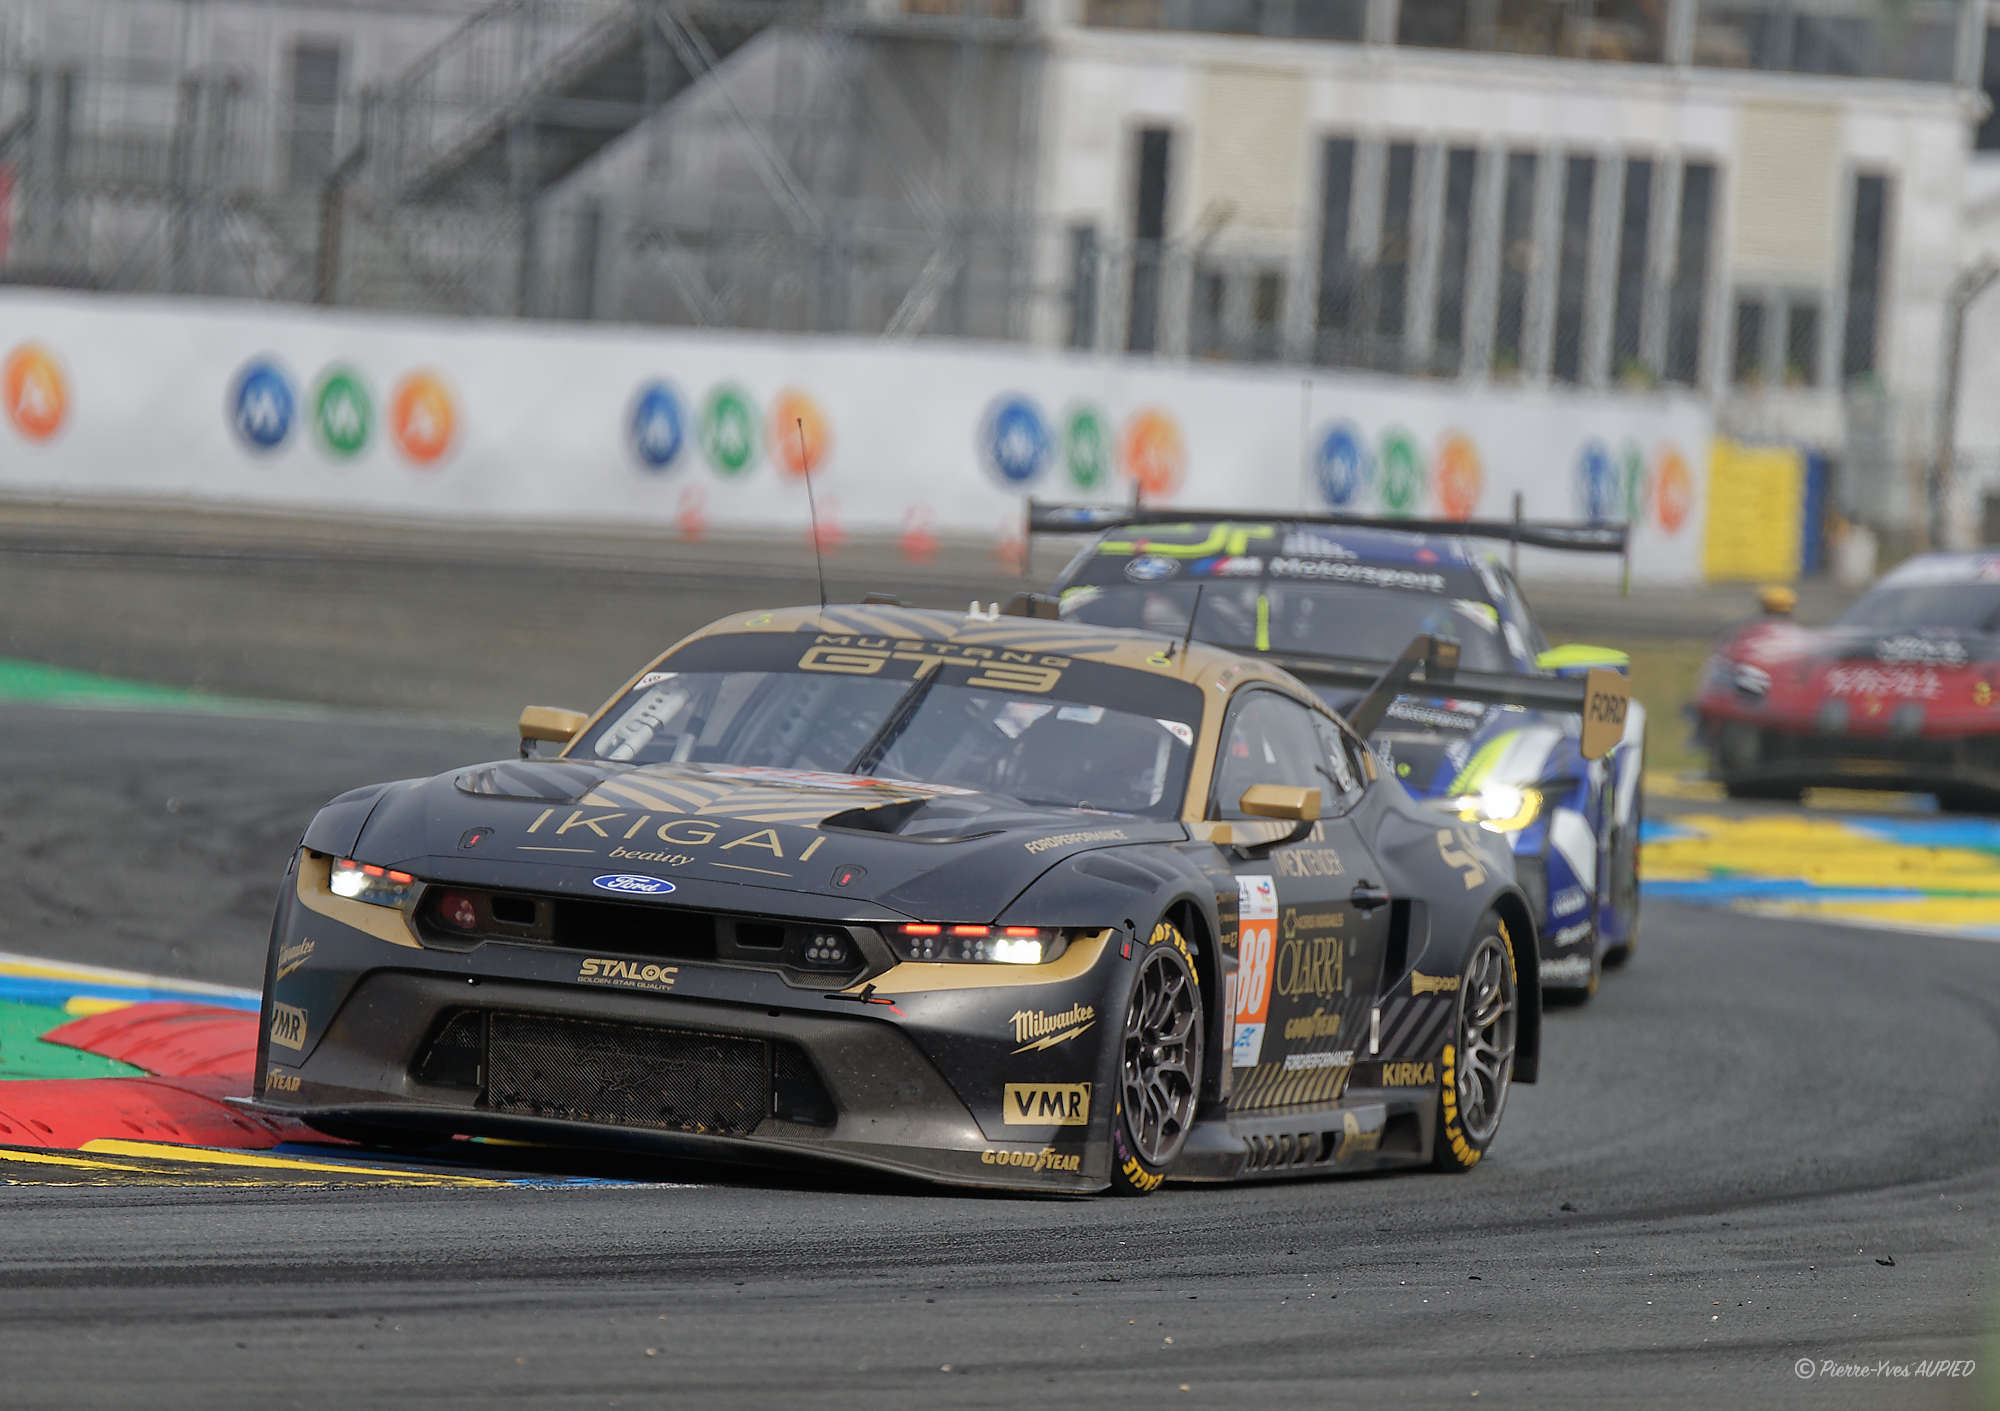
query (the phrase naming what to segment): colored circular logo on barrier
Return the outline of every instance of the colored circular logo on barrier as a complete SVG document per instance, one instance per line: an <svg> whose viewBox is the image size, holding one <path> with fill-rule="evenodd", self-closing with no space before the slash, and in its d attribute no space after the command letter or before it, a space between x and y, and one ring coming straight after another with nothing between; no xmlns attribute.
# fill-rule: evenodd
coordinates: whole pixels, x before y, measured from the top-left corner
<svg viewBox="0 0 2000 1411"><path fill-rule="evenodd" d="M1695 490L1692 471L1676 447L1669 445L1662 448L1656 478L1656 507L1659 524L1670 534L1676 534L1684 527L1693 509Z"/></svg>
<svg viewBox="0 0 2000 1411"><path fill-rule="evenodd" d="M1408 516L1419 506L1424 496L1426 474L1420 451L1413 436L1405 430L1398 428L1384 433L1380 462L1380 497L1383 509L1392 515Z"/></svg>
<svg viewBox="0 0 2000 1411"><path fill-rule="evenodd" d="M0 370L0 394L4 394L7 417L19 434L32 441L48 441L62 429L68 413L67 380L55 355L37 343L18 346L11 351Z"/></svg>
<svg viewBox="0 0 2000 1411"><path fill-rule="evenodd" d="M1651 498L1652 482L1643 453L1638 444L1628 442L1625 447L1624 466L1624 510L1626 523L1639 526L1648 520Z"/></svg>
<svg viewBox="0 0 2000 1411"><path fill-rule="evenodd" d="M1070 412L1065 431L1065 457L1067 470L1072 486L1082 492L1097 489L1111 477L1112 448L1103 418L1094 407L1077 407Z"/></svg>
<svg viewBox="0 0 2000 1411"><path fill-rule="evenodd" d="M669 383L656 380L641 385L633 401L628 418L628 438L632 451L642 467L652 471L665 471L674 464L685 444L685 421L681 399Z"/></svg>
<svg viewBox="0 0 2000 1411"><path fill-rule="evenodd" d="M1440 506L1445 517L1454 520L1470 520L1477 508L1483 488L1483 471L1476 446L1470 438L1457 431L1446 434L1437 454L1435 483Z"/></svg>
<svg viewBox="0 0 2000 1411"><path fill-rule="evenodd" d="M831 447L830 425L817 402L809 394L788 387L777 394L771 414L770 441L774 458L784 471L796 478L823 472Z"/></svg>
<svg viewBox="0 0 2000 1411"><path fill-rule="evenodd" d="M738 386L726 384L712 390L703 408L700 433L704 453L712 469L726 477L740 475L754 466L758 445L756 419L748 394Z"/></svg>
<svg viewBox="0 0 2000 1411"><path fill-rule="evenodd" d="M413 463L426 467L435 465L451 448L457 432L457 416L452 396L440 377L428 371L418 371L407 375L398 383L391 397L389 416L390 432L397 445Z"/></svg>
<svg viewBox="0 0 2000 1411"><path fill-rule="evenodd" d="M1180 487L1186 472L1186 452L1178 425L1168 413L1156 408L1146 408L1136 413L1127 424L1122 441L1122 458L1125 477L1136 483L1144 498L1159 499L1171 497Z"/></svg>
<svg viewBox="0 0 2000 1411"><path fill-rule="evenodd" d="M374 427L374 411L372 398L361 375L350 367L337 365L327 369L321 376L314 393L313 426L318 443L327 454L337 459L351 459L366 448Z"/></svg>
<svg viewBox="0 0 2000 1411"><path fill-rule="evenodd" d="M296 405L292 381L275 360L259 357L242 366L232 386L228 403L230 425L247 448L261 453L275 450L287 440L294 422Z"/></svg>
<svg viewBox="0 0 2000 1411"><path fill-rule="evenodd" d="M1346 508L1356 504L1367 487L1372 467L1360 429L1351 421L1340 421L1327 428L1315 448L1313 468L1314 482L1322 501L1333 508Z"/></svg>
<svg viewBox="0 0 2000 1411"><path fill-rule="evenodd" d="M1026 487L1044 472L1053 452L1053 437L1037 406L1023 395L1005 395L995 400L988 409L980 431L981 460L990 474L1008 488Z"/></svg>
<svg viewBox="0 0 2000 1411"><path fill-rule="evenodd" d="M1578 512L1583 519L1594 524L1611 523L1617 516L1621 497L1617 474L1609 451L1601 441L1593 439L1587 443L1580 452L1576 470L1575 501Z"/></svg>

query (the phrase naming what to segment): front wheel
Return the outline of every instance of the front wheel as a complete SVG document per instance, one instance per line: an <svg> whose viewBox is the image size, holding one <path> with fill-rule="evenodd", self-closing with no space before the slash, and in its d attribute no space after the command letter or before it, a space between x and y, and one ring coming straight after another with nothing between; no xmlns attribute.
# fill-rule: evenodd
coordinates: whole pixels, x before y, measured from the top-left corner
<svg viewBox="0 0 2000 1411"><path fill-rule="evenodd" d="M1442 1053L1440 1107L1433 1162L1436 1169L1459 1172L1475 1167L1497 1133L1511 1081L1515 1054L1519 1002L1518 981L1513 945L1504 923L1490 911L1482 918L1461 974L1456 1015Z"/></svg>
<svg viewBox="0 0 2000 1411"><path fill-rule="evenodd" d="M1186 939L1172 922L1163 920L1153 929L1135 975L1122 1029L1119 1097L1112 1130L1112 1190L1119 1194L1146 1195L1157 1189L1187 1141L1197 1105L1202 1074L1204 1023L1198 972Z"/></svg>

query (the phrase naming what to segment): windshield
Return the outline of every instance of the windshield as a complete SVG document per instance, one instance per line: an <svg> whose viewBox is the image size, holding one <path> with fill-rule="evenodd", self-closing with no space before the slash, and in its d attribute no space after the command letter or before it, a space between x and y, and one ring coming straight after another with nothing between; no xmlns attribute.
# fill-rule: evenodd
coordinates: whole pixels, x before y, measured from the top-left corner
<svg viewBox="0 0 2000 1411"><path fill-rule="evenodd" d="M696 641L660 665L671 668L683 661L713 669L651 672L609 712L597 732L570 753L614 762L720 764L842 776L859 775L1010 796L1026 803L1161 817L1179 815L1202 706L1197 688L1127 669L1041 656L1021 667L943 659L945 644L894 642L875 648L840 645L854 639L766 634Z"/></svg>
<svg viewBox="0 0 2000 1411"><path fill-rule="evenodd" d="M1477 600L1367 586L1212 581L1199 585L1183 581L1159 584L1113 585L1072 590L1063 597L1063 616L1100 626L1135 628L1175 637L1186 633L1198 586L1201 604L1193 636L1231 649L1389 661L1399 656L1415 636L1430 634L1460 643L1461 664L1468 669L1503 671L1511 668L1493 606Z"/></svg>
<svg viewBox="0 0 2000 1411"><path fill-rule="evenodd" d="M1970 632L1993 632L2000 629L2000 583L1969 583L1962 580L1903 586L1884 586L1866 595L1840 620L1845 625L1875 629L1902 629L1939 628Z"/></svg>

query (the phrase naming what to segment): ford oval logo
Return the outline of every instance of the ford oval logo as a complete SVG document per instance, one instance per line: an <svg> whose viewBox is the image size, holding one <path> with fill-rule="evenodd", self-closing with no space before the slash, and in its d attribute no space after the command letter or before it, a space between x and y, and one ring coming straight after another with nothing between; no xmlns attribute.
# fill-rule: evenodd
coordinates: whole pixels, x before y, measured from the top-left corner
<svg viewBox="0 0 2000 1411"><path fill-rule="evenodd" d="M663 895L677 890L672 882L648 876L629 874L613 874L599 876L592 879L592 886L611 892L650 895Z"/></svg>
<svg viewBox="0 0 2000 1411"><path fill-rule="evenodd" d="M1150 582L1157 581L1176 575L1180 566L1176 560L1155 555L1148 555L1130 560L1125 566L1124 573L1129 580L1140 582Z"/></svg>

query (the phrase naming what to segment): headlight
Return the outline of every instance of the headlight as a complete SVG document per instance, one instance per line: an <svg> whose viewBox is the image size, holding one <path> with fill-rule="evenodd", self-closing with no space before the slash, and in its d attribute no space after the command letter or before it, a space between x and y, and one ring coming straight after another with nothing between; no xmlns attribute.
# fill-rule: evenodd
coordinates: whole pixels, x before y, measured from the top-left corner
<svg viewBox="0 0 2000 1411"><path fill-rule="evenodd" d="M1067 947L1067 937L1062 931L1031 927L1002 927L971 924L909 923L888 933L892 946L903 959L914 961L1036 965L1056 959Z"/></svg>
<svg viewBox="0 0 2000 1411"><path fill-rule="evenodd" d="M1512 833L1527 827L1539 815L1544 798L1538 790L1502 784L1487 784L1476 794L1461 796L1448 801L1460 818L1498 833Z"/></svg>
<svg viewBox="0 0 2000 1411"><path fill-rule="evenodd" d="M413 875L350 859L336 859L332 864L329 883L330 890L337 896L397 909L405 906L418 884Z"/></svg>

